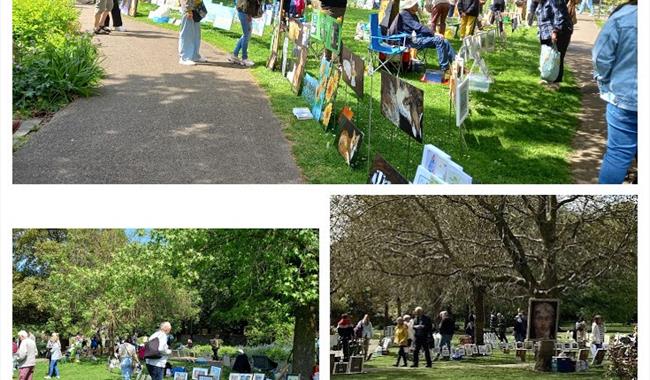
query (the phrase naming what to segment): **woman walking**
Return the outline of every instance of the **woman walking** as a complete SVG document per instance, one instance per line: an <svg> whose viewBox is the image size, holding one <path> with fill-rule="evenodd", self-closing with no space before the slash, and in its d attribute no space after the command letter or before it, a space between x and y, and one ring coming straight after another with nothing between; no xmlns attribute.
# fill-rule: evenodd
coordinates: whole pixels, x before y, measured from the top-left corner
<svg viewBox="0 0 650 380"><path fill-rule="evenodd" d="M637 153L637 126L638 122L637 105L637 88L638 84L637 73L637 0L633 0L626 3L615 10L601 30L592 51L592 56L596 80L598 84L601 98L607 102L606 118L608 126L607 135L607 146L599 176L599 184L619 184L623 182L632 163Z"/></svg>
<svg viewBox="0 0 650 380"><path fill-rule="evenodd" d="M55 376L57 379L60 378L60 373L58 367L58 362L62 357L61 344L57 333L52 333L46 347L50 352L50 363L48 373L48 375L44 378L49 379Z"/></svg>
<svg viewBox="0 0 650 380"><path fill-rule="evenodd" d="M202 6L202 0L180 0L182 17L179 36L179 54L180 58L179 63L182 65L195 65L199 62L207 62L207 59L201 57L199 53L201 40L201 26L200 21L195 21L194 18L193 11L201 6Z"/></svg>
<svg viewBox="0 0 650 380"><path fill-rule="evenodd" d="M136 349L134 345L128 340L122 340L117 349L117 353L119 358L121 371L124 380L130 380L132 375L133 369L139 362Z"/></svg>
<svg viewBox="0 0 650 380"><path fill-rule="evenodd" d="M560 53L560 66L558 75L554 82L550 87L555 88L559 88L559 83L562 82L564 69L564 60L571 38L573 31L573 23L569 14L566 2L565 0L541 0L537 9L537 15L539 31L540 45L555 46ZM548 84L546 80L541 80L539 84Z"/></svg>
<svg viewBox="0 0 650 380"><path fill-rule="evenodd" d="M239 64L246 67L252 67L255 63L248 59L248 46L251 34L252 18L257 16L260 12L261 4L259 0L237 0L237 11L243 33L236 45L232 54L227 57L228 61L232 63ZM241 50L241 59L238 57Z"/></svg>

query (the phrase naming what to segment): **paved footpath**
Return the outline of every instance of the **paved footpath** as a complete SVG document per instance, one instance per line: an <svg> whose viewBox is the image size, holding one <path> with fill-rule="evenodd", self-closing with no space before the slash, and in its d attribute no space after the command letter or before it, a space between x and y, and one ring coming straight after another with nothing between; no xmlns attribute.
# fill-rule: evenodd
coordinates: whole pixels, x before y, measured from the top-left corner
<svg viewBox="0 0 650 380"><path fill-rule="evenodd" d="M302 178L282 130L283 126L273 114L267 96L246 69L227 63L224 53L204 44L200 52L212 63L195 66L178 65L177 32L166 30L125 17L126 33L113 32L111 36L98 36L107 76L97 96L78 99L56 114L51 121L32 136L27 144L13 155L13 177L14 183L236 183L300 183ZM93 6L79 5L83 30L92 30Z"/></svg>
<svg viewBox="0 0 650 380"><path fill-rule="evenodd" d="M578 19L566 57L566 61L572 70L582 94L582 109L580 115L580 122L572 144L573 153L569 159L574 182L582 184L597 183L600 168L606 142L605 102L600 99L597 84L593 78L592 49L600 29L589 15L578 15Z"/></svg>

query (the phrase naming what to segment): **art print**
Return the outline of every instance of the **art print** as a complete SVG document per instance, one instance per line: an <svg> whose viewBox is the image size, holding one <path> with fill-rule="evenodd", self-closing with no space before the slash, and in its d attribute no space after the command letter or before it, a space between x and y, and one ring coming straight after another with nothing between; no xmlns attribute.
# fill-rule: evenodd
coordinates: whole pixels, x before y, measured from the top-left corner
<svg viewBox="0 0 650 380"><path fill-rule="evenodd" d="M361 356L353 356L351 357L350 358L350 365L349 372L352 373L361 373L363 370L363 357Z"/></svg>
<svg viewBox="0 0 650 380"><path fill-rule="evenodd" d="M467 174L463 171L462 167L455 163L450 161L447 166L447 169L444 178L445 183L452 184L472 184L472 177Z"/></svg>
<svg viewBox="0 0 650 380"><path fill-rule="evenodd" d="M240 374L239 380L252 380L253 376L252 374Z"/></svg>
<svg viewBox="0 0 650 380"><path fill-rule="evenodd" d="M240 380L240 378L241 374L237 373L231 373L229 376L229 380Z"/></svg>
<svg viewBox="0 0 650 380"><path fill-rule="evenodd" d="M314 119L320 121L322 118L323 111L323 107L325 103L325 95L327 90L331 68L331 64L328 60L323 57L319 68L318 85L316 89L315 95L315 99L314 104L312 108L312 114L314 117Z"/></svg>
<svg viewBox="0 0 650 380"><path fill-rule="evenodd" d="M227 7L220 4L216 4L218 5L214 9L215 14L214 19L213 27L225 30L230 30L232 26L235 14L235 7Z"/></svg>
<svg viewBox="0 0 650 380"><path fill-rule="evenodd" d="M364 87L364 62L362 58L352 52L344 46L341 50L341 64L344 82L353 89L358 98L363 97Z"/></svg>
<svg viewBox="0 0 650 380"><path fill-rule="evenodd" d="M253 380L265 380L265 374L263 373L254 373L253 376Z"/></svg>
<svg viewBox="0 0 650 380"><path fill-rule="evenodd" d="M336 362L334 365L333 374L346 374L348 370L348 363L346 362Z"/></svg>
<svg viewBox="0 0 650 380"><path fill-rule="evenodd" d="M327 81L327 84L325 92L323 114L322 112L321 123L325 129L329 128L335 100L337 90L340 78L340 72L336 69L331 69L331 72Z"/></svg>
<svg viewBox="0 0 650 380"><path fill-rule="evenodd" d="M326 16L330 19L327 23L328 27L327 39L325 41L325 47L329 50L339 55L341 49L342 35L342 22L329 16Z"/></svg>
<svg viewBox="0 0 650 380"><path fill-rule="evenodd" d="M200 21L203 23L214 23L216 15L217 9L220 5L215 3L210 0L203 1L207 11L207 12L206 16Z"/></svg>
<svg viewBox="0 0 650 380"><path fill-rule="evenodd" d="M259 18L253 18L252 20L251 27L252 35L263 36L265 24L264 19L263 17Z"/></svg>
<svg viewBox="0 0 650 380"><path fill-rule="evenodd" d="M188 373L184 372L176 372L174 375L173 380L188 380Z"/></svg>
<svg viewBox="0 0 650 380"><path fill-rule="evenodd" d="M422 143L423 111L424 92L416 87L388 73L381 71L381 106L382 114L388 118L391 122L417 141Z"/></svg>
<svg viewBox="0 0 650 380"><path fill-rule="evenodd" d="M336 140L339 152L349 166L351 165L361 144L363 138L363 134L344 113L341 113L338 123L339 131Z"/></svg>
<svg viewBox="0 0 650 380"><path fill-rule="evenodd" d="M198 378L198 380L215 380L215 378L213 376L209 375L199 375Z"/></svg>
<svg viewBox="0 0 650 380"><path fill-rule="evenodd" d="M559 299L540 299L532 298L529 299L527 339L532 341L541 340L556 340L559 321Z"/></svg>
<svg viewBox="0 0 650 380"><path fill-rule="evenodd" d="M495 49L496 45L496 31L497 30L493 29L487 32L487 38L486 42L488 51L492 51Z"/></svg>
<svg viewBox="0 0 650 380"><path fill-rule="evenodd" d="M193 368L192 373L192 379L194 380L198 380L198 377L201 375L208 375L208 368Z"/></svg>
<svg viewBox="0 0 650 380"><path fill-rule="evenodd" d="M461 81L457 83L455 94L456 126L460 127L468 116L469 114L469 77L467 77Z"/></svg>
<svg viewBox="0 0 650 380"><path fill-rule="evenodd" d="M216 366L211 366L209 371L210 375L215 379L213 380L220 380L221 372L221 368Z"/></svg>
<svg viewBox="0 0 650 380"><path fill-rule="evenodd" d="M300 94L304 76L305 76L305 67L307 62L308 54L307 48L297 45L294 49L294 58L295 60L292 79L292 87L295 94Z"/></svg>
<svg viewBox="0 0 650 380"><path fill-rule="evenodd" d="M318 86L318 80L314 77L309 74L305 74L303 81L303 85L301 94L302 98L306 101L310 108L314 105L316 98L315 99L316 90Z"/></svg>
<svg viewBox="0 0 650 380"><path fill-rule="evenodd" d="M300 380L300 375L296 374L288 374L286 378L286 380Z"/></svg>
<svg viewBox="0 0 650 380"><path fill-rule="evenodd" d="M370 171L368 181L369 184L381 185L396 184L408 184L408 181L379 154L377 154L374 159Z"/></svg>
<svg viewBox="0 0 650 380"><path fill-rule="evenodd" d="M275 70L277 62L278 57L278 53L281 37L282 28L281 23L281 13L279 9L281 9L284 2L284 0L281 0L277 3L279 7L276 16L273 17L277 19L276 20L271 39L270 50L270 54L266 64L267 69L271 70Z"/></svg>
<svg viewBox="0 0 650 380"><path fill-rule="evenodd" d="M422 166L435 175L440 178L444 178L447 171L447 167L449 162L451 161L451 157L446 153L433 145L427 144L424 148L421 163Z"/></svg>
<svg viewBox="0 0 650 380"><path fill-rule="evenodd" d="M314 10L311 15L310 28L310 34L315 40L322 41L321 34L322 25L321 22L321 14L320 10Z"/></svg>
<svg viewBox="0 0 650 380"><path fill-rule="evenodd" d="M291 41L297 44L301 43L302 41L302 23L295 19L291 19L289 22L288 37Z"/></svg>
<svg viewBox="0 0 650 380"><path fill-rule="evenodd" d="M290 63L289 52L289 40L288 36L285 36L283 45L282 50L282 57L281 72L284 77L288 76L287 75L287 71L289 68Z"/></svg>

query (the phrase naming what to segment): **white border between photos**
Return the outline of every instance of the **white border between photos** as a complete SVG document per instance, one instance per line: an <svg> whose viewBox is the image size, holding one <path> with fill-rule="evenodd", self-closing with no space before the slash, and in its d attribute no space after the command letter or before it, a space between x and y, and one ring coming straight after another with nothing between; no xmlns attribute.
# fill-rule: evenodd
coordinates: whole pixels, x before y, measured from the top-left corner
<svg viewBox="0 0 650 380"><path fill-rule="evenodd" d="M648 259L650 252L650 173L648 169L650 161L650 121L648 109L642 109L639 118L639 140L645 149L639 151L640 186L553 185L395 186L266 185L250 186L231 185L221 186L140 185L108 186L85 185L69 186L41 185L11 185L11 137L8 126L11 121L11 87L10 83L11 63L11 1L0 1L0 121L0 171L0 269L0 304L11 305L11 229L24 227L35 228L41 227L132 228L140 227L283 228L320 228L320 331L321 341L320 361L323 365L320 379L328 379L329 301L329 196L335 194L466 194L638 194L640 207L639 226L638 268L641 274L649 268ZM648 52L650 47L644 43L650 34L650 23L640 22L639 35L644 37L639 45L639 68L650 67ZM8 342L11 331L11 307L5 307L0 313L0 342ZM647 70L640 73L639 103L647 106L650 102ZM650 310L648 304L639 301L639 317L643 325L647 324ZM0 373L9 373L11 366L10 355L1 355L0 360ZM650 7L642 0L640 20L650 20ZM650 349L650 340L641 338L640 351L642 358ZM639 369L641 376L650 372L650 362L641 359ZM650 277L639 276L639 290L649 289ZM641 335L646 336L642 326Z"/></svg>

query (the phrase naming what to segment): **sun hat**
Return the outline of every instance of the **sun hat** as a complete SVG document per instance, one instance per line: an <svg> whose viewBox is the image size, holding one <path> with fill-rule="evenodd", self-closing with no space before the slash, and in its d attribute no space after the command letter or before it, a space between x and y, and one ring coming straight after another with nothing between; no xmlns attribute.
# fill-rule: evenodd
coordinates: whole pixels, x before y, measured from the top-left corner
<svg viewBox="0 0 650 380"><path fill-rule="evenodd" d="M400 10L410 9L412 7L418 4L419 4L419 0L401 0L400 3Z"/></svg>

